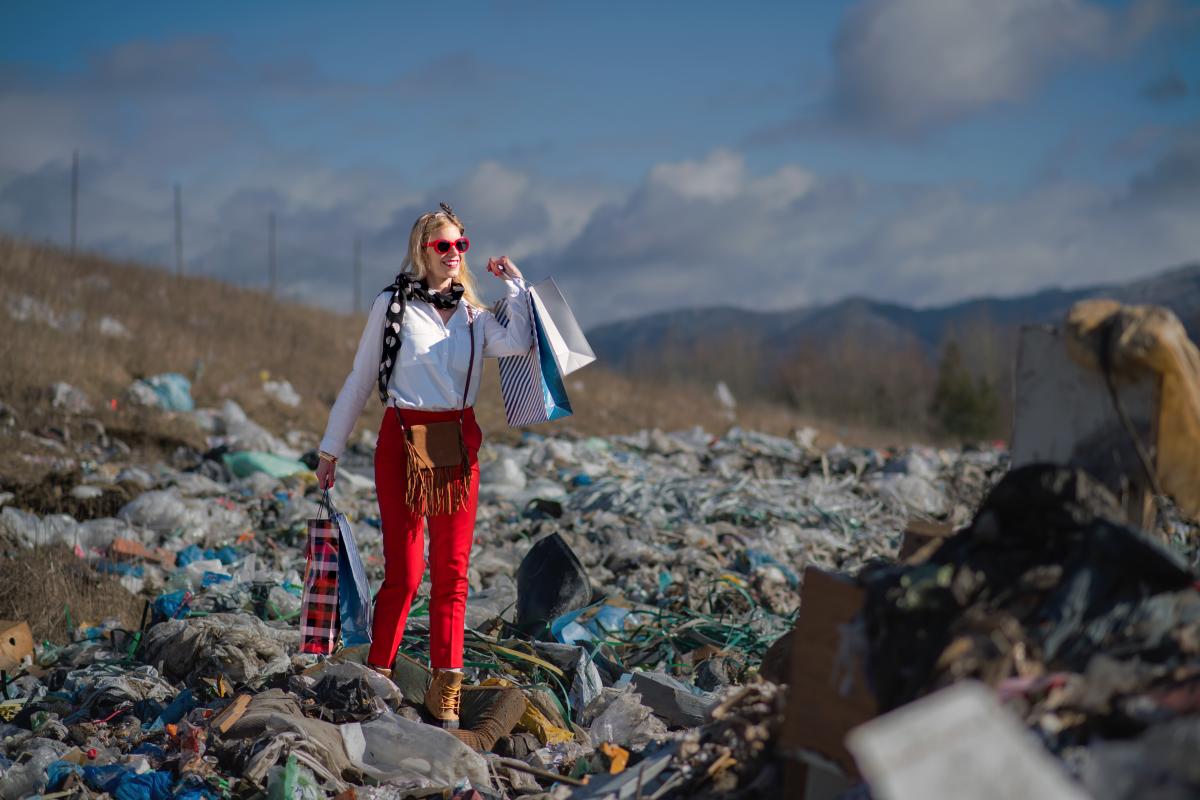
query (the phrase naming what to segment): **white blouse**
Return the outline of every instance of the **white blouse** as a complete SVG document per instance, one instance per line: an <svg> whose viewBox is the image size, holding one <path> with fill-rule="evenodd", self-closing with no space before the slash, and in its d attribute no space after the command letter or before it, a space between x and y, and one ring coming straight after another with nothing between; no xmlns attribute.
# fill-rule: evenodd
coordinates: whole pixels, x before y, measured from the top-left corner
<svg viewBox="0 0 1200 800"><path fill-rule="evenodd" d="M401 346L388 384L389 406L434 411L457 409L462 406L465 388L468 408L475 403L483 367L481 358L522 355L528 352L532 344L527 287L522 279L507 280L509 325L501 324L490 310L480 310L475 316L475 362L469 388L465 386L470 358L470 338L466 302L461 301L446 324L430 303L415 299L408 302L403 317ZM378 395L377 384L389 293L383 292L374 301L358 346L353 366L332 408L320 449L336 457L341 457L348 438L369 397Z"/></svg>

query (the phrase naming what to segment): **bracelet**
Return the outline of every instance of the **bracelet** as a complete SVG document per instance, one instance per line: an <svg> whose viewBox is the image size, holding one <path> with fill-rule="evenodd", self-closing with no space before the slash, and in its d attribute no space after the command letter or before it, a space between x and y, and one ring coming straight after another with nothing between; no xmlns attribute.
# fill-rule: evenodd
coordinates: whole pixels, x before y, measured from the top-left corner
<svg viewBox="0 0 1200 800"><path fill-rule="evenodd" d="M320 460L327 461L332 464L336 465L338 458L322 450L318 454Z"/></svg>

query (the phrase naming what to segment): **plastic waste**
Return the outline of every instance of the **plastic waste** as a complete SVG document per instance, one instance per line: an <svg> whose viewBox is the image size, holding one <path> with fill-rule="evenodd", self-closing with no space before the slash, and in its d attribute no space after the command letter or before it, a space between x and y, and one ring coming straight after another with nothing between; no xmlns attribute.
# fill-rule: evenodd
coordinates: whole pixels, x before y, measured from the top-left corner
<svg viewBox="0 0 1200 800"><path fill-rule="evenodd" d="M268 800L320 800L325 796L311 770L300 765L295 755L289 755L285 765L272 767L268 774Z"/></svg>
<svg viewBox="0 0 1200 800"><path fill-rule="evenodd" d="M67 750L67 746L57 742L48 742L35 748L24 762L10 768L0 776L0 800L19 800L37 795L48 783L47 769Z"/></svg>
<svg viewBox="0 0 1200 800"><path fill-rule="evenodd" d="M27 547L44 546L60 543L72 546L83 543L89 543L92 537L86 532L74 518L64 514L52 514L44 517L6 505L0 513L0 532L7 534L14 540Z"/></svg>
<svg viewBox="0 0 1200 800"><path fill-rule="evenodd" d="M640 695L630 687L620 690L606 689L603 694L594 700L596 707L590 706L583 716L592 718L588 732L594 746L604 742L611 742L626 748L645 743L666 733L668 727L653 713L652 709L642 704Z"/></svg>
<svg viewBox="0 0 1200 800"><path fill-rule="evenodd" d="M167 620L151 627L143 640L143 658L150 663L163 662L164 674L171 680L193 680L203 675L223 674L232 682L260 681L290 668L290 655L299 650L299 631L295 628L274 628L250 614L219 613L203 617Z"/></svg>
<svg viewBox="0 0 1200 800"><path fill-rule="evenodd" d="M266 452L238 451L223 454L222 461L235 477L243 478L255 473L262 473L274 478L280 478L295 474L306 473L311 471L303 462Z"/></svg>
<svg viewBox="0 0 1200 800"><path fill-rule="evenodd" d="M482 466L480 472L480 497L484 500L512 497L526 488L527 481L525 472L516 460L506 457L500 457Z"/></svg>
<svg viewBox="0 0 1200 800"><path fill-rule="evenodd" d="M92 411L92 405L84 393L75 387L65 382L56 382L51 388L52 397L51 404L54 408L61 409L70 413L77 414L86 413Z"/></svg>
<svg viewBox="0 0 1200 800"><path fill-rule="evenodd" d="M630 683L641 696L643 704L652 710L671 727L697 727L708 721L708 713L720 702L718 697L689 686L665 673L657 672L650 673L634 672Z"/></svg>
<svg viewBox="0 0 1200 800"><path fill-rule="evenodd" d="M587 573L578 558L558 533L552 533L534 544L519 566L517 573L517 627L542 639L550 622L568 611L587 605L591 599L591 588Z"/></svg>
<svg viewBox="0 0 1200 800"><path fill-rule="evenodd" d="M464 776L476 787L492 788L487 762L449 733L433 726L409 720L389 711L368 722L344 724L340 728L349 758L367 774L381 781L427 779L436 785L455 786Z"/></svg>
<svg viewBox="0 0 1200 800"><path fill-rule="evenodd" d="M226 445L232 450L267 452L289 459L298 460L301 452L289 446L283 441L247 417L243 409L234 400L227 400L219 412L209 412L212 430L216 435L217 443Z"/></svg>
<svg viewBox="0 0 1200 800"><path fill-rule="evenodd" d="M301 401L301 398L292 386L289 381L284 380L280 381L267 381L263 383L263 391L269 396L278 402L289 407L298 407Z"/></svg>
<svg viewBox="0 0 1200 800"><path fill-rule="evenodd" d="M188 412L194 409L194 402L191 396L191 383L186 377L178 373L164 373L134 382L138 389L133 389L130 396L144 402L152 397L144 389L149 389L153 397L153 405L168 411Z"/></svg>

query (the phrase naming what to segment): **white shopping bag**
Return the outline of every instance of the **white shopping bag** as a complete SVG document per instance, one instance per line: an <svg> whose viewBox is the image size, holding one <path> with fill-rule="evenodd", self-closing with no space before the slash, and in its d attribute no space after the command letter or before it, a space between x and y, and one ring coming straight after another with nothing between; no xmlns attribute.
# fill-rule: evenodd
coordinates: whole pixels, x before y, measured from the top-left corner
<svg viewBox="0 0 1200 800"><path fill-rule="evenodd" d="M562 376L567 375L594 361L596 357L567 302L552 277L547 278L530 287L530 293L549 346Z"/></svg>
<svg viewBox="0 0 1200 800"><path fill-rule="evenodd" d="M499 358L501 391L508 423L512 426L522 426L561 419L573 413L556 360L551 350L543 321L530 295L529 317L533 342L529 351L523 355ZM498 320L506 326L509 322L507 297L496 303L494 312Z"/></svg>

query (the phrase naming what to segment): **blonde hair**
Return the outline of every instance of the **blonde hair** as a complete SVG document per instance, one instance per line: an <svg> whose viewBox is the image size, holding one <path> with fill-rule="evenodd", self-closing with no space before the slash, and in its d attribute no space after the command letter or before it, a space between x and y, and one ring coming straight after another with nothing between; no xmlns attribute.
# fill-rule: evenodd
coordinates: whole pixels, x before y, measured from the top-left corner
<svg viewBox="0 0 1200 800"><path fill-rule="evenodd" d="M401 272L409 275L416 280L424 280L427 276L427 270L423 257L426 251L425 244L429 242L430 233L448 224L459 229L460 236L465 234L465 228L457 216L448 206L442 203L442 210L424 214L416 220L411 231L407 253L401 263ZM464 289L463 297L470 305L480 308L484 307L477 295L473 276L469 269L465 252L461 257L461 269L457 279Z"/></svg>

